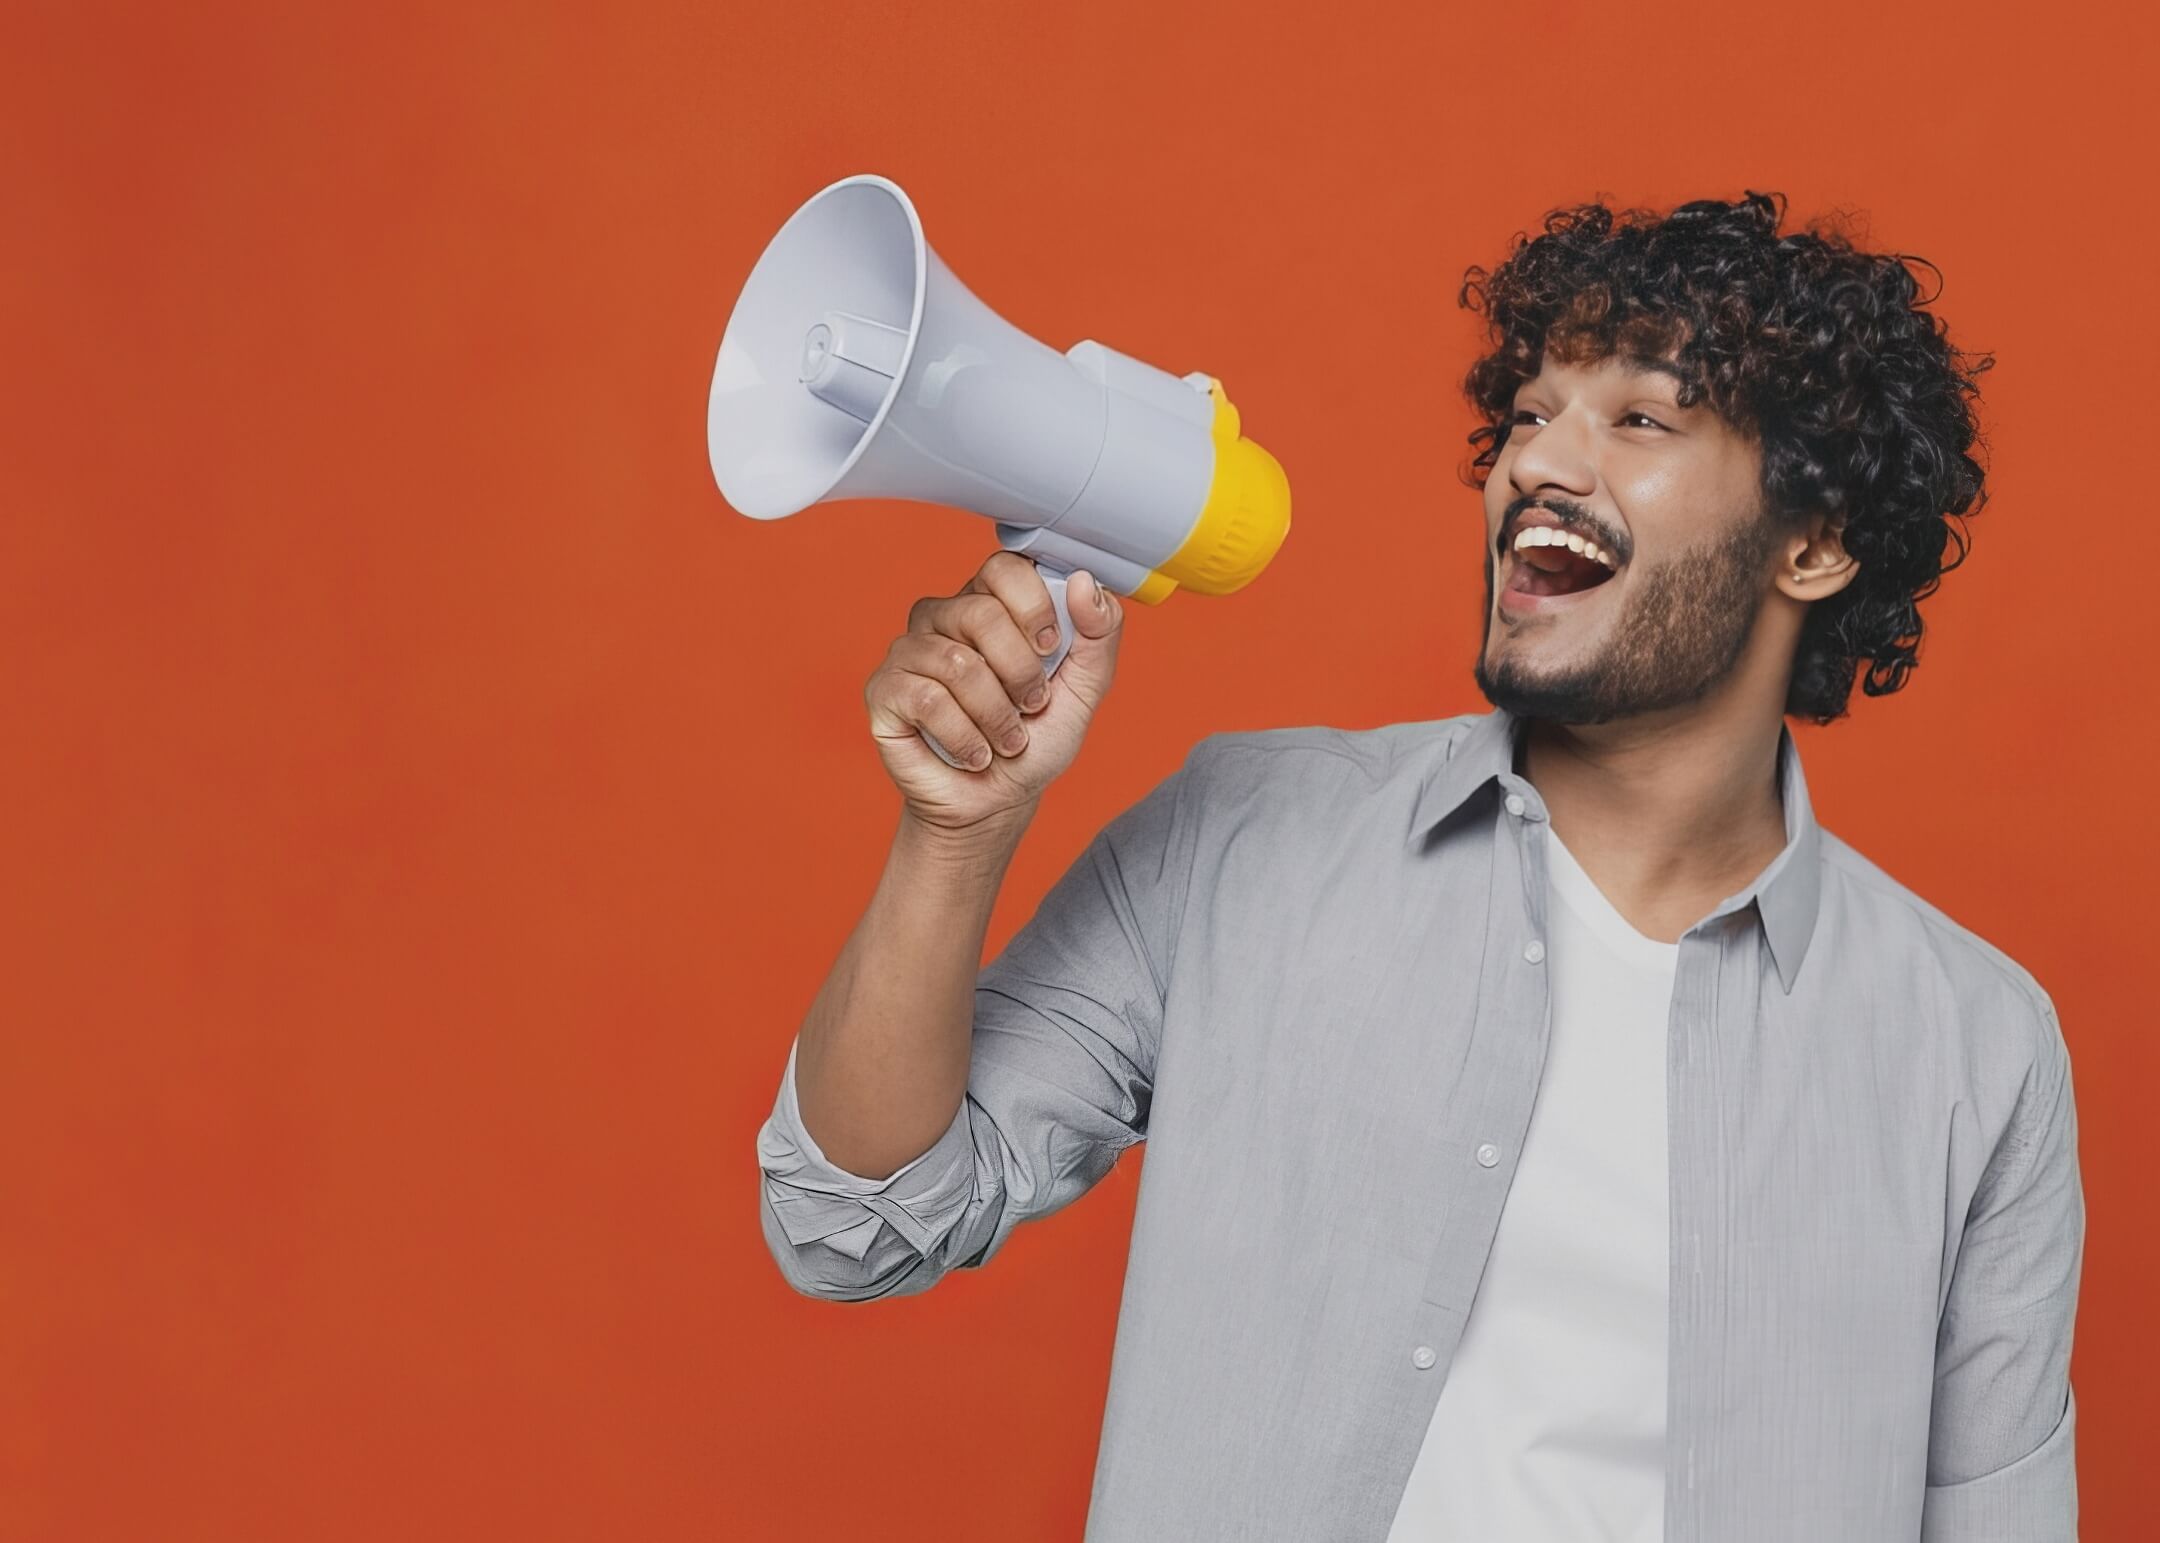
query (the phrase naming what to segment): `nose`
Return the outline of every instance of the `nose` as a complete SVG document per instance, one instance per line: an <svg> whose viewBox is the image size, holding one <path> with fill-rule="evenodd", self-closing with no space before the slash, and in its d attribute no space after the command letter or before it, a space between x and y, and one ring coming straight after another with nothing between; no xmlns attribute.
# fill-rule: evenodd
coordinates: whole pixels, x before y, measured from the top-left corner
<svg viewBox="0 0 2160 1543"><path fill-rule="evenodd" d="M1588 450L1588 426L1584 415L1569 408L1535 428L1516 427L1508 444L1513 453L1508 476L1517 498L1548 490L1557 490L1585 500L1596 490L1596 473Z"/></svg>

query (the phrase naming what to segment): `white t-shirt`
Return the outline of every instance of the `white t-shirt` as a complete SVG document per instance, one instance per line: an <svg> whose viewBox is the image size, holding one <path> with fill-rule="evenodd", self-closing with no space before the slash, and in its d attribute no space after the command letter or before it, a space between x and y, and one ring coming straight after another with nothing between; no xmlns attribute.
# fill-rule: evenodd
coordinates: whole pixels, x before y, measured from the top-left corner
<svg viewBox="0 0 2160 1543"><path fill-rule="evenodd" d="M1552 997L1551 1033L1543 1076L1486 1269L1391 1531L1388 1543L1475 1543L1519 1539L1661 1543L1668 1327L1667 1020L1678 947L1640 934L1611 904L1547 826L1545 833L1551 886L1547 948Z"/></svg>

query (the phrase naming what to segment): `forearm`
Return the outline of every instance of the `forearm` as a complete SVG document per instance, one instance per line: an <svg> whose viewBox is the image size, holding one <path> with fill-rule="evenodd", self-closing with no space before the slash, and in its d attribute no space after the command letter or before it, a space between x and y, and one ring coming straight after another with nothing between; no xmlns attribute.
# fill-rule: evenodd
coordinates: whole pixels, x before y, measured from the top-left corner
<svg viewBox="0 0 2160 1543"><path fill-rule="evenodd" d="M816 997L799 1031L794 1077L803 1126L832 1164L865 1178L882 1179L929 1149L953 1122L968 1082L975 985L991 914L1011 858L1033 809L995 828L957 837L923 825L904 811L874 896Z"/></svg>

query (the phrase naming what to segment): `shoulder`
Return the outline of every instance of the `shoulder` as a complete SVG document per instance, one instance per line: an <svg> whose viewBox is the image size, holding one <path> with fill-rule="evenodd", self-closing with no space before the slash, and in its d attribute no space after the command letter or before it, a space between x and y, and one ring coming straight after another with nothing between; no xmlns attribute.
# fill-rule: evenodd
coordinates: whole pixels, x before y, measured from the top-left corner
<svg viewBox="0 0 2160 1543"><path fill-rule="evenodd" d="M1244 881L1272 882L1275 875L1295 874L1308 884L1322 871L1355 871L1377 885L1403 855L1423 790L1478 715L1395 723L1360 729L1321 725L1214 733L1196 743L1184 770L1201 850L1239 853Z"/></svg>
<svg viewBox="0 0 2160 1543"><path fill-rule="evenodd" d="M1361 729L1316 725L1218 732L1207 735L1195 744L1187 760L1195 780L1224 796L1282 797L1294 800L1317 787L1338 785L1379 790L1392 780L1420 781L1481 715L1467 713L1445 718L1394 723Z"/></svg>
<svg viewBox="0 0 2160 1543"><path fill-rule="evenodd" d="M1853 975L1889 987L1920 1009L1946 1009L1925 1016L1950 1019L1974 1063L2014 1075L2064 1065L2067 1055L2055 1004L2034 973L2007 952L1920 895L1827 829L1820 829L1824 906L1835 909L1834 944L1870 959L1877 968Z"/></svg>

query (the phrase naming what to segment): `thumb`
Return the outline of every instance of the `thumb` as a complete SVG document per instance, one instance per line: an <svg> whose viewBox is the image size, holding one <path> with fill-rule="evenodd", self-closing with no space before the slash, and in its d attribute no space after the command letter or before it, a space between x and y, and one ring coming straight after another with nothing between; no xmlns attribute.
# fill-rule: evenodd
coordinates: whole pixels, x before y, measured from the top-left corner
<svg viewBox="0 0 2160 1543"><path fill-rule="evenodd" d="M1123 608L1114 594L1097 585L1092 574L1078 569L1069 578L1066 591L1067 607L1076 637L1057 674L1067 680L1090 708L1100 701L1114 676L1123 623Z"/></svg>
<svg viewBox="0 0 2160 1543"><path fill-rule="evenodd" d="M1077 632L1091 639L1105 639L1115 632L1121 623L1122 609L1113 593L1100 586L1090 572L1081 570L1074 573L1068 585L1068 609Z"/></svg>

